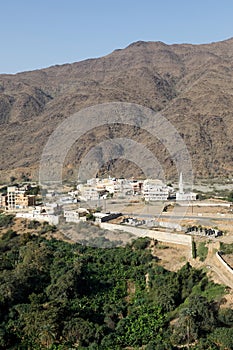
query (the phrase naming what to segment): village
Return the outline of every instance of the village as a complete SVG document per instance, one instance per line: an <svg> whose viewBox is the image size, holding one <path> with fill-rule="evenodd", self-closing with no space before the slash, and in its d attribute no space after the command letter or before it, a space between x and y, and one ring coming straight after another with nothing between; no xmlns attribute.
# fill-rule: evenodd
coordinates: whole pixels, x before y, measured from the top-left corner
<svg viewBox="0 0 233 350"><path fill-rule="evenodd" d="M213 228L210 224L206 226L206 215L211 220L210 214L205 214L206 208L210 207L213 214L213 208L220 209L219 218L225 220L224 209L230 222L232 218L231 203L220 201L208 203L198 200L196 192L184 191L183 177L181 172L179 176L178 186L174 187L170 184L166 185L161 179L130 179L109 177L105 178L93 178L72 188L68 187L61 192L48 188L41 192L37 183L26 183L19 185L2 186L0 200L0 210L13 213L19 218L47 222L51 225L59 225L59 223L71 223L75 224L86 221L91 221L98 225L105 222L127 226L153 229L157 227L195 235L206 235L216 237L223 234L224 229ZM192 229L196 224L199 229ZM199 208L198 214L195 208ZM216 220L216 210L214 214Z"/></svg>

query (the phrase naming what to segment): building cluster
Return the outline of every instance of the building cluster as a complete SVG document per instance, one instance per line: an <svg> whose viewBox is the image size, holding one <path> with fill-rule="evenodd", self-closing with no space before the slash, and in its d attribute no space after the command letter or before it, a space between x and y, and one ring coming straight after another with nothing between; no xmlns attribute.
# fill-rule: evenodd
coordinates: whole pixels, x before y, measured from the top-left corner
<svg viewBox="0 0 233 350"><path fill-rule="evenodd" d="M136 196L138 195L145 199L145 201L167 200L169 196L173 191L173 188L168 186L164 185L162 181L158 180L149 179L145 180L125 179L118 179L114 178L102 179L95 178L88 180L86 184L81 184L77 186L78 195L79 199L85 201L89 201L101 199L105 199L111 197L119 197Z"/></svg>
<svg viewBox="0 0 233 350"><path fill-rule="evenodd" d="M92 214L90 212L90 211L84 208L79 208L75 210L64 210L64 217L66 222L78 223L81 221L87 221L88 215ZM123 214L119 213L110 213L94 212L93 214L92 212L93 218L97 223L106 222L117 218Z"/></svg>
<svg viewBox="0 0 233 350"><path fill-rule="evenodd" d="M196 200L196 194L191 192L184 192L182 174L180 174L179 186L179 190L175 194L173 187L164 184L161 180L155 179L137 180L133 179L115 178L109 178L103 179L95 178L88 180L85 184L81 184L77 186L77 190L76 194L81 201L96 201L100 199L105 199L111 197L125 197L134 195L138 195L142 197L146 202L161 201L165 201L169 199L175 199L178 201L189 201Z"/></svg>
<svg viewBox="0 0 233 350"><path fill-rule="evenodd" d="M119 178L121 179L113 178L106 178L102 179L96 178L91 179L87 180L86 184L81 184L77 186L78 193L79 199L85 201L102 199L110 197L119 195L123 196L140 194L142 189L143 181L141 180L127 179Z"/></svg>
<svg viewBox="0 0 233 350"><path fill-rule="evenodd" d="M0 196L0 209L10 212L16 212L16 217L21 218L29 219L30 220L45 221L50 224L57 225L59 221L59 216L57 212L58 210L58 205L55 203L48 203L44 205L36 206L36 195L29 194L29 190L31 189L31 185L26 185L18 186L8 186L4 192Z"/></svg>
<svg viewBox="0 0 233 350"><path fill-rule="evenodd" d="M176 194L172 186L165 185L161 180L155 179L137 180L139 179L109 178L102 179L96 178L89 179L85 184L78 184L77 189L66 193L56 193L52 190L48 189L45 198L48 203L42 204L36 206L36 196L31 194L29 185L15 186L8 186L0 196L0 208L7 211L15 211L18 217L41 221L46 221L52 224L58 224L59 220L59 216L63 213L63 217L66 222L78 222L87 220L89 216L94 215L97 222L104 222L115 218L120 213L94 213L85 208L77 208L77 202L97 201L113 197L119 200L129 199L132 196L138 196L137 198L146 202L165 201L169 199L177 199L177 201L184 200L188 201L197 199L195 193L185 193L183 189L183 182L181 173L179 184L179 189ZM143 223L139 220L135 220L127 219L127 224L134 225L140 225Z"/></svg>

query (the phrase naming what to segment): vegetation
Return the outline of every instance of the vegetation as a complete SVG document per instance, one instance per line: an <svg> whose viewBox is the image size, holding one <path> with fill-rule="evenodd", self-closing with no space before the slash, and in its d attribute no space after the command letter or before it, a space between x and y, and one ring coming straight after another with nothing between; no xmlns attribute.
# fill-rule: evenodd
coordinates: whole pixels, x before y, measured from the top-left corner
<svg viewBox="0 0 233 350"><path fill-rule="evenodd" d="M5 187L1 187L0 190L0 194L6 195L7 193L7 186L3 186Z"/></svg>
<svg viewBox="0 0 233 350"><path fill-rule="evenodd" d="M15 216L12 214L10 215L6 215L2 213L1 215L0 213L0 228L5 228L9 227L13 225L13 221Z"/></svg>
<svg viewBox="0 0 233 350"><path fill-rule="evenodd" d="M123 349L168 350L188 347L192 349L232 349L232 337L233 311L229 309L221 310L216 302L224 293L223 287L208 281L204 272L193 268L188 262L177 272L169 272L157 263L157 258L151 255L151 241L147 238L141 238L123 247L108 249L102 249L73 244L53 239L47 240L42 236L28 233L19 235L9 227L7 232L3 234L0 240L0 349L60 349L119 350ZM41 224L36 229L41 230ZM224 340L220 334L224 334ZM153 245L158 243L154 240Z"/></svg>
<svg viewBox="0 0 233 350"><path fill-rule="evenodd" d="M227 197L227 199L229 202L233 202L233 191L230 191Z"/></svg>
<svg viewBox="0 0 233 350"><path fill-rule="evenodd" d="M195 259L197 256L196 242L193 240L192 241L192 257Z"/></svg>
<svg viewBox="0 0 233 350"><path fill-rule="evenodd" d="M228 244L221 242L220 243L220 248L221 254L233 254L233 244Z"/></svg>
<svg viewBox="0 0 233 350"><path fill-rule="evenodd" d="M199 244L197 246L197 256L199 256L200 260L203 261L206 259L208 252L208 247L206 246L206 242L199 242Z"/></svg>
<svg viewBox="0 0 233 350"><path fill-rule="evenodd" d="M27 195L33 195L38 196L36 195L40 194L40 188L38 185L33 187L31 186L29 186L26 192Z"/></svg>

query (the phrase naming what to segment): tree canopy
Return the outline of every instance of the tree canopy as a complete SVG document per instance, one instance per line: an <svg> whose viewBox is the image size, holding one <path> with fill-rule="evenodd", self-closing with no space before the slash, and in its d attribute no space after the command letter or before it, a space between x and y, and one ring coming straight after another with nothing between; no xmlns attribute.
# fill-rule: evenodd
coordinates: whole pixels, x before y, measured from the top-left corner
<svg viewBox="0 0 233 350"><path fill-rule="evenodd" d="M158 259L151 254L148 237L122 247L103 249L83 246L53 239L47 240L38 234L19 235L13 231L3 234L0 241L0 349L67 349L71 348L84 349L116 350L125 349L175 349L181 346L197 349L232 349L232 310L220 310L214 299L207 293L210 288L220 287L210 283L204 273L191 267L188 262L177 272L170 272L158 264ZM225 341L221 341L221 333L226 335Z"/></svg>

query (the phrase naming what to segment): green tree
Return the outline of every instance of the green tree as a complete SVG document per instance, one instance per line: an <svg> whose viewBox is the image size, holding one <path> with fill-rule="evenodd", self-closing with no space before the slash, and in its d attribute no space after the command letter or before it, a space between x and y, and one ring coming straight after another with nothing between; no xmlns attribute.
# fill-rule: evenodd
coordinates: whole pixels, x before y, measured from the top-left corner
<svg viewBox="0 0 233 350"><path fill-rule="evenodd" d="M222 350L232 350L233 348L233 328L217 328L213 331L214 332L210 334L209 339L215 344Z"/></svg>

